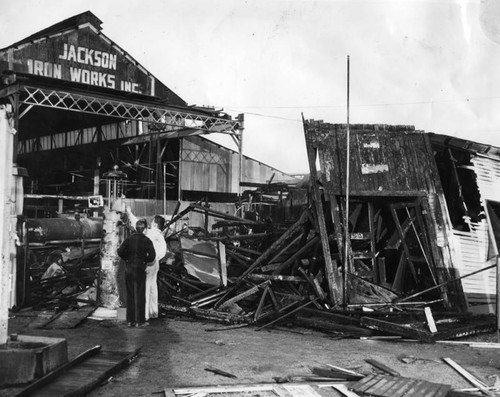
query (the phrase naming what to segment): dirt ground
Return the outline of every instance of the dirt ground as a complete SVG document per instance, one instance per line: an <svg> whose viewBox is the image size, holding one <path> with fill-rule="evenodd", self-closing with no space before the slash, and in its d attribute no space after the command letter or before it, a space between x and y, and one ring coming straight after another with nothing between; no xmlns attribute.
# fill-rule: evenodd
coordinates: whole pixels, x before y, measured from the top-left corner
<svg viewBox="0 0 500 397"><path fill-rule="evenodd" d="M69 359L96 345L102 345L103 350L134 351L138 346L142 348L140 354L130 365L119 372L107 383L93 390L88 396L152 396L166 388L213 385L272 383L274 377L284 377L288 375L311 375L310 367L332 364L367 374L375 373L375 369L364 360L370 358L378 360L405 376L441 383L449 384L454 388L467 388L472 386L440 359L444 357L450 357L488 385L495 384L495 375L500 375L500 354L498 349L479 349L461 345L425 344L410 341L347 339L338 339L326 334L300 328L287 328L285 324L277 328L256 331L255 326L228 330L206 331L221 328L220 324L171 315L152 321L150 328L127 328L123 323L112 320L99 321L87 319L74 329L58 330L33 329L26 327L32 318L19 316L9 319L9 333L62 337L67 339ZM205 370L208 365L236 375L236 379L224 377ZM20 388L0 389L0 397L11 395ZM496 341L496 334L472 338L483 341ZM419 359L406 364L397 358L403 355Z"/></svg>

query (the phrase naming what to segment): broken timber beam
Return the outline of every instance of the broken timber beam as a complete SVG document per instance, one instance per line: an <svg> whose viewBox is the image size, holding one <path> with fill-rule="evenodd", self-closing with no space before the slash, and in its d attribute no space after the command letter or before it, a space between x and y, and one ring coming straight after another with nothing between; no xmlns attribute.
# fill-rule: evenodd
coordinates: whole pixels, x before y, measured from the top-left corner
<svg viewBox="0 0 500 397"><path fill-rule="evenodd" d="M426 293L442 287L443 286L448 284L476 274L498 266L495 264L488 266L478 270L456 278L451 279L434 286L401 299L398 299L392 302L396 304L409 300Z"/></svg>
<svg viewBox="0 0 500 397"><path fill-rule="evenodd" d="M282 235L260 256L247 268L243 274L236 279L225 295L218 301L214 307L215 308L219 307L224 301L233 291L237 289L243 280L251 273L267 261L275 251L280 249L284 244L302 228L303 224L307 222L309 218L308 215L308 211L304 211L301 215L299 219Z"/></svg>
<svg viewBox="0 0 500 397"><path fill-rule="evenodd" d="M321 301L325 301L326 297L321 287L315 278L310 276L302 267L299 267L299 272L301 272L305 279L311 286L320 300Z"/></svg>
<svg viewBox="0 0 500 397"><path fill-rule="evenodd" d="M274 270L273 274L278 274L292 264L298 259L313 246L320 240L319 236L315 236L312 238L301 248L289 258L284 262L280 264L278 268Z"/></svg>
<svg viewBox="0 0 500 397"><path fill-rule="evenodd" d="M303 237L303 233L302 233L292 240L289 244L284 247L270 259L267 261L271 264L272 264L276 263L281 256L291 251L293 247L299 243Z"/></svg>
<svg viewBox="0 0 500 397"><path fill-rule="evenodd" d="M219 241L223 241L244 240L253 240L266 237L270 234L268 233L255 233L251 234L243 234L231 236L217 237L198 236L197 238L198 240Z"/></svg>
<svg viewBox="0 0 500 397"><path fill-rule="evenodd" d="M264 288L269 285L270 281L271 280L266 280L260 284L255 286L232 298L224 302L220 307L227 306L228 306L256 293L260 288Z"/></svg>
<svg viewBox="0 0 500 397"><path fill-rule="evenodd" d="M210 215L216 218L221 218L226 220L230 220L238 222L243 222L247 224L259 225L261 223L258 222L242 218L214 210L204 206L196 203L190 205L192 211L204 214Z"/></svg>
<svg viewBox="0 0 500 397"><path fill-rule="evenodd" d="M329 291L330 300L333 306L339 302L340 294L336 285L336 271L333 267L329 243L329 239L326 227L326 223L324 215L324 210L322 202L321 194L318 183L318 176L316 166L317 150L314 146L311 138L311 134L308 130L308 124L302 116L309 166L310 170L310 182L313 193L317 221L322 245Z"/></svg>
<svg viewBox="0 0 500 397"><path fill-rule="evenodd" d="M255 280L268 280L279 281L300 282L305 282L308 281L301 277L295 276L284 275L280 275L258 274L251 274L248 278Z"/></svg>
<svg viewBox="0 0 500 397"><path fill-rule="evenodd" d="M443 358L443 361L446 363L473 385L481 390L485 395L494 397L496 394L487 390L488 386L475 377L470 373L453 360L450 358Z"/></svg>
<svg viewBox="0 0 500 397"><path fill-rule="evenodd" d="M365 361L373 366L386 373L392 376L393 376L397 377L402 375L398 372L389 367L382 363L374 359L365 359Z"/></svg>
<svg viewBox="0 0 500 397"><path fill-rule="evenodd" d="M388 333L419 340L425 342L432 342L432 335L428 332L409 326L393 323L387 321L376 319L369 317L361 317L361 325L371 329L373 329Z"/></svg>
<svg viewBox="0 0 500 397"><path fill-rule="evenodd" d="M270 322L256 329L256 331L259 331L264 328L276 323L296 312L307 306L312 303L317 301L319 299L317 298L313 298L315 299L310 300L296 308L290 311ZM288 306L281 309L283 311L291 307L297 303L295 302L294 302Z"/></svg>

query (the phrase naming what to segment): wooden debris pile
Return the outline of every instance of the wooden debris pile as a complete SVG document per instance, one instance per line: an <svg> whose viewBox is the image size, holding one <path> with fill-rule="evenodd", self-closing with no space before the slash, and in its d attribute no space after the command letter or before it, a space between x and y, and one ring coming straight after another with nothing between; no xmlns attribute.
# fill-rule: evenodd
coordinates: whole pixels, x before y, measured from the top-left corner
<svg viewBox="0 0 500 397"><path fill-rule="evenodd" d="M401 376L400 372L375 359L369 358L365 360L370 366L360 370L356 368L355 370L329 364L311 367L307 373L293 374L273 377L274 383L267 383L247 385L243 384L233 384L221 386L205 386L182 388L168 388L163 390L164 395L169 397L195 395L205 396L214 395L220 396L256 394L265 395L284 395L293 397L310 396L337 396L360 397L364 396L389 397L462 397L483 395L494 396L499 390L498 385L491 386L476 377L450 358L442 358L442 360L429 360L438 364L447 365L459 374L474 387L463 389L454 389L449 384L410 377ZM221 376L237 379L237 376L217 368L210 367L204 369Z"/></svg>
<svg viewBox="0 0 500 397"><path fill-rule="evenodd" d="M200 318L214 320L228 324L255 324L258 330L285 321L300 327L312 328L340 337L371 337L375 335L390 335L430 342L494 330L494 318L490 316L472 317L466 313L444 311L443 306L434 306L440 309L434 322L428 299L418 300L419 294L412 290L405 295L355 273L350 274L349 300L366 303L345 305L331 297L339 296L343 286L342 270L333 259L330 271L326 264L321 233L315 213L306 207L295 222L275 224L242 218L215 211L196 202L173 217L168 226L177 224L192 210L218 219L210 233L202 229L181 228L177 231L168 227L166 238L171 251L161 266L158 276L161 306L165 310L181 312ZM340 259L340 254L332 249L331 257Z"/></svg>
<svg viewBox="0 0 500 397"><path fill-rule="evenodd" d="M318 234L313 225L311 212L307 209L292 225L271 225L252 220L239 218L216 212L195 203L172 219L171 225L190 211L203 211L209 215L221 218L214 226L223 230L212 234L197 231L190 234L186 230L167 237L177 259L175 265L162 265L159 275L159 283L164 299L172 306L180 305L191 312L208 318L212 317L228 322L262 323L265 319L269 320L304 306L312 305L320 309L330 308L327 291L328 287L322 265ZM186 269L197 266L198 273L187 274ZM211 268L206 266L211 260L213 264ZM205 265L203 270L200 262Z"/></svg>
<svg viewBox="0 0 500 397"><path fill-rule="evenodd" d="M30 283L28 291L30 292L30 306L36 309L51 308L56 308L63 309L80 306L83 304L95 304L96 298L96 281L100 267L99 260L99 247L90 249L86 249L84 253L68 255L65 251L57 251L52 254L47 256L47 261L40 263L34 261L30 267Z"/></svg>

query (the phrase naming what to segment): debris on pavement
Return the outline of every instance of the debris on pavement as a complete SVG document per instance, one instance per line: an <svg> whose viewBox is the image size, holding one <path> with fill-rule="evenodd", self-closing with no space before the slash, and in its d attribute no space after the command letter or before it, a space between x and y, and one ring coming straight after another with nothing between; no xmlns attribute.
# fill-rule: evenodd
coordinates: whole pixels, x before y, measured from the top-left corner
<svg viewBox="0 0 500 397"><path fill-rule="evenodd" d="M72 360L30 384L25 388L15 394L15 397L22 397L31 395L44 396L67 395L85 395L91 390L97 387L110 378L110 376L129 364L136 358L139 353L140 349L130 352L102 350L101 346L98 345L82 353Z"/></svg>
<svg viewBox="0 0 500 397"><path fill-rule="evenodd" d="M205 370L213 373L219 375L226 377L233 378L238 378L235 375L225 371L219 369L214 367L208 366L209 367L205 367Z"/></svg>
<svg viewBox="0 0 500 397"><path fill-rule="evenodd" d="M359 273L350 275L350 301L361 302L346 306L340 302L332 303L331 290L342 290L342 269L337 267L334 279L325 267L317 210L311 206L302 207L294 221L273 222L268 219L264 223L254 219L237 218L194 203L172 218L168 225L174 225L191 211L203 212L206 217L222 219L218 222L210 222L216 230L210 232L200 229L192 230L184 227L178 232L165 235L175 261L162 262L158 277L161 306L164 311L180 313L233 326L239 324L256 325L258 330L286 322L343 337L399 336L425 342L456 338L495 330L495 317L447 310L442 300L434 293L440 288L434 288L427 297L428 285L420 285L422 295L415 290L397 291L377 279L369 279ZM247 234L249 225L260 233ZM361 209L356 213L360 220Z"/></svg>

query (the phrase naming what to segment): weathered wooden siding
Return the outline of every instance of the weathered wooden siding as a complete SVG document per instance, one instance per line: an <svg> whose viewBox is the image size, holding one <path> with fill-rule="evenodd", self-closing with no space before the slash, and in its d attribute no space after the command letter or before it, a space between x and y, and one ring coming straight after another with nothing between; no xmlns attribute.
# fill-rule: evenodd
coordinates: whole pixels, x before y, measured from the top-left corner
<svg viewBox="0 0 500 397"><path fill-rule="evenodd" d="M181 184L181 189L185 190L230 193L238 193L239 153L201 137L194 136L183 139L181 154L182 169ZM243 165L242 182L267 183L274 174L273 182L282 181L289 181L293 179L291 176L253 159L243 155Z"/></svg>
<svg viewBox="0 0 500 397"><path fill-rule="evenodd" d="M434 179L432 163L433 159L426 144L426 138L424 133L415 131L413 127L407 126L363 125L352 125L350 129L350 195L388 195L403 196L421 195L430 190L434 192ZM346 165L347 149L346 126L339 124L320 124L314 131L312 139L319 153L323 182L327 184L331 193L339 195L345 194Z"/></svg>

